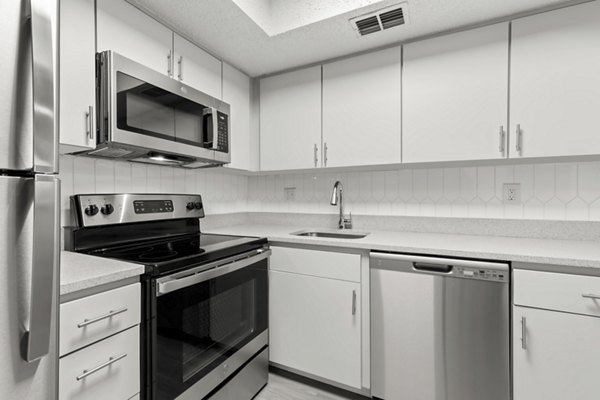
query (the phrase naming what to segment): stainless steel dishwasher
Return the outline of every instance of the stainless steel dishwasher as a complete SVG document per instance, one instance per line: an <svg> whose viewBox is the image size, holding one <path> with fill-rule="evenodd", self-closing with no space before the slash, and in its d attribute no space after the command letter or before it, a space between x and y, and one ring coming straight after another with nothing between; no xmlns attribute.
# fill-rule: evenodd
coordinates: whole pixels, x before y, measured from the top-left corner
<svg viewBox="0 0 600 400"><path fill-rule="evenodd" d="M487 262L448 258L428 257L378 252L371 252L371 315L372 393L374 397L389 400L510 400L509 337L509 266L505 263Z"/></svg>

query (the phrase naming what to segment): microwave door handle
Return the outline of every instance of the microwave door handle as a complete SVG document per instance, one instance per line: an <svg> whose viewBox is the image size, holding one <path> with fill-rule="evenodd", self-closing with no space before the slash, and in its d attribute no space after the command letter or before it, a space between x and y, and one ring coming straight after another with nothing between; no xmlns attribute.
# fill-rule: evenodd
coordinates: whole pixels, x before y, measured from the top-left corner
<svg viewBox="0 0 600 400"><path fill-rule="evenodd" d="M32 60L33 106L33 147L34 171L42 173L58 173L58 122L57 114L58 108L56 83L58 82L56 62L58 58L57 49L57 40L58 32L57 28L58 12L57 0L30 0L30 13Z"/></svg>
<svg viewBox="0 0 600 400"><path fill-rule="evenodd" d="M44 175L37 175L34 180L33 231L30 300L28 317L29 325L21 339L21 357L28 362L35 361L48 354L49 350L52 318L53 313L55 290L59 260L59 231L60 217L59 204L60 182L56 177Z"/></svg>
<svg viewBox="0 0 600 400"><path fill-rule="evenodd" d="M211 145L208 147L204 147L213 150L218 150L218 144L217 123L217 109L213 107L209 107L204 110L203 118L204 134L204 146ZM208 120L210 119L211 123L209 125Z"/></svg>

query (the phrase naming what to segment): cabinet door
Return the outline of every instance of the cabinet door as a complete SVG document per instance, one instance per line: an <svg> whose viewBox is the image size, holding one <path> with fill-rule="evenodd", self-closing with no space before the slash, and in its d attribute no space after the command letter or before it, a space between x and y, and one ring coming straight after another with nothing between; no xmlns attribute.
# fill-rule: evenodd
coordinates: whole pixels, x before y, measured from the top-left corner
<svg viewBox="0 0 600 400"><path fill-rule="evenodd" d="M395 47L384 50L323 65L323 165L328 167L352 166L401 163L401 47Z"/></svg>
<svg viewBox="0 0 600 400"><path fill-rule="evenodd" d="M520 19L512 22L510 115L511 125L511 157L534 157L600 154L600 135L597 130L600 123L600 44L600 1L592 2ZM517 135L517 124L520 128L520 141ZM517 142L521 145L519 152L516 148Z"/></svg>
<svg viewBox="0 0 600 400"><path fill-rule="evenodd" d="M227 102L231 107L230 123L231 127L231 163L227 165L228 167L245 170L250 170L250 152L252 147L250 141L250 78L230 65L223 63L223 101Z"/></svg>
<svg viewBox="0 0 600 400"><path fill-rule="evenodd" d="M504 158L506 154L505 136L502 132L507 131L508 65L508 23L494 25L409 44L404 47L403 85L403 162L418 162L493 159Z"/></svg>
<svg viewBox="0 0 600 400"><path fill-rule="evenodd" d="M96 143L94 126L95 122L94 112L95 100L95 9L94 0L62 0L60 4L60 90L60 134L61 152L71 152L94 148Z"/></svg>
<svg viewBox="0 0 600 400"><path fill-rule="evenodd" d="M320 161L321 125L321 67L317 66L262 79L260 83L260 166L261 170L280 170L313 168L321 165Z"/></svg>
<svg viewBox="0 0 600 400"><path fill-rule="evenodd" d="M148 67L165 74L172 75L172 40L173 42L172 31L131 5L122 0L99 0L97 4L97 51L113 50Z"/></svg>
<svg viewBox="0 0 600 400"><path fill-rule="evenodd" d="M173 38L175 59L174 60L175 69L174 70L175 78L201 91L219 99L222 99L222 68L221 61L206 52L192 43L178 35L174 34Z"/></svg>
<svg viewBox="0 0 600 400"><path fill-rule="evenodd" d="M291 368L326 379L356 388L361 388L361 340L360 285L356 283L284 272L270 271L270 311L269 315L270 325L270 361Z"/></svg>
<svg viewBox="0 0 600 400"><path fill-rule="evenodd" d="M600 396L600 382L596 374L600 369L600 318L543 310L518 307L513 308L513 336L514 400L563 400L567 399L586 400L597 400ZM525 350L522 342L523 334L525 338ZM525 326L521 325L524 320Z"/></svg>

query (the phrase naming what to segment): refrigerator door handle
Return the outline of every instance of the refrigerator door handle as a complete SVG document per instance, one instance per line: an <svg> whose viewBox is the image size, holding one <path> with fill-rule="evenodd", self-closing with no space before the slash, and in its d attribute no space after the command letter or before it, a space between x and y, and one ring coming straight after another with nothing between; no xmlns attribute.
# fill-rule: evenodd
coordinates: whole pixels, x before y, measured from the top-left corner
<svg viewBox="0 0 600 400"><path fill-rule="evenodd" d="M30 0L32 65L33 97L33 171L41 173L58 173L58 134L57 67L58 7L57 0Z"/></svg>
<svg viewBox="0 0 600 400"><path fill-rule="evenodd" d="M30 363L48 354L49 350L55 283L58 273L59 260L60 190L60 182L55 176L39 175L35 177L34 186L33 237L33 247L29 312L28 316L29 326L22 337L21 344L22 358Z"/></svg>

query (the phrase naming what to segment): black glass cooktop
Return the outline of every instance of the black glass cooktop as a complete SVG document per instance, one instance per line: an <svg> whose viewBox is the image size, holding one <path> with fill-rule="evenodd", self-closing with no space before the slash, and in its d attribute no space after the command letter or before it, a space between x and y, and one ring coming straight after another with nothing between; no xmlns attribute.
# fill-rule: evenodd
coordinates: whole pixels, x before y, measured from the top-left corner
<svg viewBox="0 0 600 400"><path fill-rule="evenodd" d="M91 250L86 253L91 255L122 260L146 265L147 274L159 275L198 265L248 251L266 244L266 239L247 237L207 234L194 234L181 237L158 240Z"/></svg>

